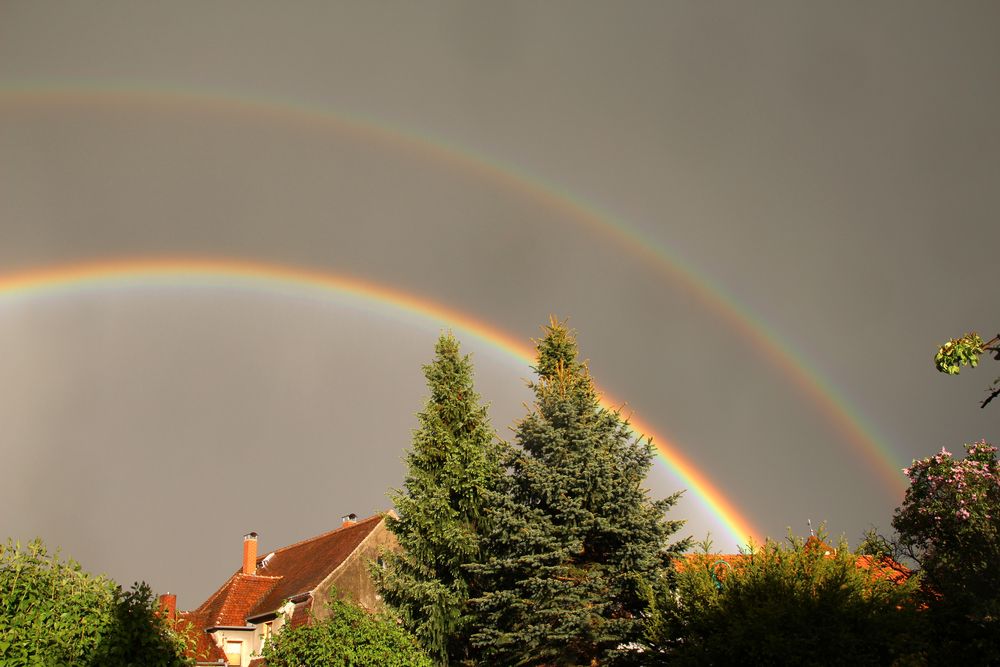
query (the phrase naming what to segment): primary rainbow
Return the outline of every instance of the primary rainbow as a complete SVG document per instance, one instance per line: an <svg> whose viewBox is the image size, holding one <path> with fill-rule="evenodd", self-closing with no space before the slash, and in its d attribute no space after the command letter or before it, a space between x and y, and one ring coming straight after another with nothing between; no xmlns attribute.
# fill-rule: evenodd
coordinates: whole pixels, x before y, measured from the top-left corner
<svg viewBox="0 0 1000 667"><path fill-rule="evenodd" d="M790 379L816 406L878 476L891 499L896 502L906 486L899 457L857 410L792 343L737 301L720 283L716 282L668 248L619 219L559 187L514 167L449 144L437 137L425 138L386 124L287 101L264 101L235 94L134 86L113 86L103 83L9 84L0 87L0 108L34 108L38 106L78 105L118 107L125 105L158 110L192 110L230 115L242 114L309 127L336 130L371 141L410 151L481 177L531 199L609 237L669 279L686 288L734 331L739 333Z"/></svg>
<svg viewBox="0 0 1000 667"><path fill-rule="evenodd" d="M534 349L498 328L428 299L390 287L348 276L295 267L260 262L217 258L154 258L99 261L31 269L0 275L0 299L9 300L46 293L72 290L154 285L201 286L218 283L256 289L272 290L286 288L297 294L313 291L320 293L344 295L429 319L475 337L529 365L534 361ZM632 417L629 424L636 433L652 437L658 454L727 530L738 545L745 544L749 538L759 539L762 535L704 475L667 439L655 433L647 423ZM613 410L623 404L602 391L602 405Z"/></svg>

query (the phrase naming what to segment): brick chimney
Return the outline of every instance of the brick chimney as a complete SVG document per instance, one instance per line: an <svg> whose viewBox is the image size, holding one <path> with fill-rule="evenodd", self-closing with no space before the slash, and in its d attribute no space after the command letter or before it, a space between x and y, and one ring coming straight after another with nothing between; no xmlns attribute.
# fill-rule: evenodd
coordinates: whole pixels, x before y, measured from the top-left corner
<svg viewBox="0 0 1000 667"><path fill-rule="evenodd" d="M242 573L248 575L256 575L257 545L257 533L251 532L244 536L243 549L243 558Z"/></svg>
<svg viewBox="0 0 1000 667"><path fill-rule="evenodd" d="M348 514L342 517L342 527L346 527L353 524L357 523L357 515L353 513Z"/></svg>
<svg viewBox="0 0 1000 667"><path fill-rule="evenodd" d="M176 620L176 594L166 593L159 596L159 603L161 612L165 618L171 621Z"/></svg>

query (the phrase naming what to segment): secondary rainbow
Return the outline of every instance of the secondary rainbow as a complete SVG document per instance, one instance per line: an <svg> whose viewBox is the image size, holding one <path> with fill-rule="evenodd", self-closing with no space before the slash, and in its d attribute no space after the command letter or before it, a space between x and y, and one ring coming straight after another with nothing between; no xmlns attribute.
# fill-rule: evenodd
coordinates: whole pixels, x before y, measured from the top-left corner
<svg viewBox="0 0 1000 667"><path fill-rule="evenodd" d="M295 293L314 291L344 295L429 319L484 341L527 365L533 362L535 350L498 328L425 298L390 287L348 276L308 269L260 262L211 258L155 258L151 259L113 260L31 269L0 275L0 299L7 300L66 290L155 284L193 286L218 283L261 289L289 288ZM667 439L655 433L647 423L632 417L630 423L634 431L651 437L659 455L676 473L741 546L751 537L758 539L762 535L706 477ZM602 392L602 404L609 408L621 407L621 402Z"/></svg>
<svg viewBox="0 0 1000 667"><path fill-rule="evenodd" d="M115 86L94 82L39 85L11 84L0 86L0 108L33 108L39 106L80 105L118 107L125 105L158 110L194 110L225 115L244 114L264 119L323 129L333 129L371 141L410 151L481 177L564 214L583 225L614 239L618 244L691 293L787 376L817 407L878 474L893 501L906 488L906 479L900 474L901 460L854 407L792 343L737 301L723 286L709 277L674 252L609 213L571 193L514 167L450 144L437 137L425 138L389 125L288 101L261 100L234 94L133 86Z"/></svg>

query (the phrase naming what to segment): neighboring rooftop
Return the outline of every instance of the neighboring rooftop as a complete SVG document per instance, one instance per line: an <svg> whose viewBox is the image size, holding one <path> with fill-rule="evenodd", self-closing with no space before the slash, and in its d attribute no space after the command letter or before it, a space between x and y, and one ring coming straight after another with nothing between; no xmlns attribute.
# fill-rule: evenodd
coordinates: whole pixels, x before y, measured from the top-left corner
<svg viewBox="0 0 1000 667"><path fill-rule="evenodd" d="M257 533L244 535L242 567L194 610L178 612L177 619L192 624L197 645L191 656L203 661L215 661L226 657L212 634L215 630L234 631L251 631L256 624L276 617L285 603L292 602L290 622L294 625L306 622L312 610L313 597L325 596L334 579L340 579L345 571L367 573L367 564L354 563L373 556L351 558L365 541L384 521L384 515L380 514L358 521L353 514L344 517L341 527L275 550L262 556L257 556ZM349 559L354 564L346 570L341 569ZM370 543L362 552L375 548Z"/></svg>

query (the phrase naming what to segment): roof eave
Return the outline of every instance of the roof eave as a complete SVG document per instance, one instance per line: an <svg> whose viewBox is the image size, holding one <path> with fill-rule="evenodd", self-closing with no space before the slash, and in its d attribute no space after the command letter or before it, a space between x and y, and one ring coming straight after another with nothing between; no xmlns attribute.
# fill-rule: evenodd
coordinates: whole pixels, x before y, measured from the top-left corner
<svg viewBox="0 0 1000 667"><path fill-rule="evenodd" d="M270 611L258 613L251 616L246 617L247 623L262 621L277 617L280 606L278 608ZM283 602L281 606L289 602L296 604L308 600L312 595L312 591L306 591L289 597Z"/></svg>

